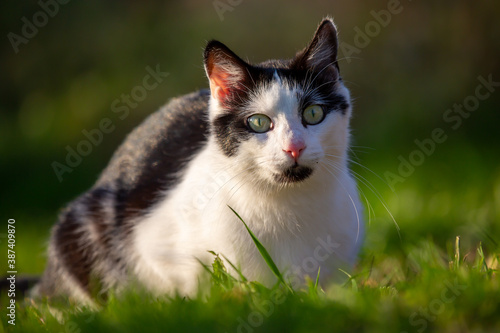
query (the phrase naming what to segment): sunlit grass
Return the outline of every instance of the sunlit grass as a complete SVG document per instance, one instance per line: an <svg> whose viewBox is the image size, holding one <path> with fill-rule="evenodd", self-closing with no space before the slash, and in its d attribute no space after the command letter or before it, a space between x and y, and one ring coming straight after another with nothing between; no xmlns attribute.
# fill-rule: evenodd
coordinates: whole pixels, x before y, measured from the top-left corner
<svg viewBox="0 0 500 333"><path fill-rule="evenodd" d="M343 284L330 285L325 291L304 288L290 292L282 285L269 289L259 284L236 277L230 279L216 278L226 274L219 261L210 268L213 275L211 292L207 295L191 298L176 297L159 299L143 292L130 292L119 296L113 295L103 309L97 312L72 306L50 306L42 302L24 304L18 307L15 331L32 332L58 332L62 331L101 332L115 331L128 332L163 330L189 332L262 331L275 332L285 330L293 332L330 331L339 330L343 331L416 332L427 328L431 331L454 332L481 327L493 330L500 328L497 318L500 293L496 268L499 253L486 256L480 245L474 250L456 248L453 256L449 256L429 242L424 242L420 246L409 248L406 260L399 261L388 256L362 262L354 274ZM472 253L475 259L467 259ZM11 329L3 320L4 327Z"/></svg>
<svg viewBox="0 0 500 333"><path fill-rule="evenodd" d="M6 316L2 314L2 323L5 329L22 332L104 332L113 331L128 332L151 331L210 332L330 332L334 331L403 332L453 332L478 330L492 332L500 329L500 289L497 270L500 252L489 242L483 246L480 242L463 244L456 236L450 237L442 244L431 237L420 234L409 242L401 241L389 219L385 217L373 220L370 228L379 228L393 246L387 247L380 245L383 241L374 229L369 229L368 241L359 263L353 272L346 272L345 283L327 285L323 290L317 286L317 281L310 281L309 285L290 291L291 285L284 281L270 289L246 279L235 266L236 276L229 275L221 254L214 253L214 263L206 268L211 275L209 290L194 298L176 297L156 298L145 292L130 291L120 295L111 295L109 300L99 312L74 305L18 302L16 327L7 324ZM407 215L398 212L403 238L411 223L406 221ZM433 216L432 203L427 208L412 209L415 215ZM453 206L464 194L450 192ZM272 257L265 260L273 271Z"/></svg>

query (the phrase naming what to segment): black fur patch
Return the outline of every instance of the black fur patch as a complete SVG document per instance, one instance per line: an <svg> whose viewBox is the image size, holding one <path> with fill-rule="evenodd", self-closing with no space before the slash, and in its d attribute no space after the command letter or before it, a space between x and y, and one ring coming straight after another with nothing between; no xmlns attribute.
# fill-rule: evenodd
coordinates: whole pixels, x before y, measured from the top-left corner
<svg viewBox="0 0 500 333"><path fill-rule="evenodd" d="M215 136L222 150L226 156L232 156L236 153L241 142L249 139L252 135L248 129L246 123L246 119L237 113L228 113L218 117L213 121L212 128L212 132Z"/></svg>
<svg viewBox="0 0 500 333"><path fill-rule="evenodd" d="M116 236L116 232L113 236L114 227L111 218L105 210L103 205L111 205L114 193L104 188L97 188L88 193L84 198L87 208L87 216L93 225L98 237L97 242L100 248L99 256L103 257L110 256L115 252L112 246L112 237Z"/></svg>
<svg viewBox="0 0 500 333"><path fill-rule="evenodd" d="M350 105L345 97L335 92L330 92L331 95L327 95L323 92L319 91L324 87L320 87L317 91L311 92L306 92L298 96L299 102L300 107L299 108L302 112L306 108L311 105L317 104L322 106L326 116L331 112L339 111L344 115ZM305 122L303 126L307 126ZM327 88L325 85L325 91Z"/></svg>
<svg viewBox="0 0 500 333"><path fill-rule="evenodd" d="M86 232L82 228L82 224L78 222L78 218L72 210L67 210L62 217L54 232L54 237L56 248L67 270L80 284L84 289L88 291L93 259L91 254L93 252L86 236Z"/></svg>
<svg viewBox="0 0 500 333"><path fill-rule="evenodd" d="M303 181L312 175L313 169L308 167L296 165L286 169L280 174L275 174L275 180L280 183L294 183Z"/></svg>
<svg viewBox="0 0 500 333"><path fill-rule="evenodd" d="M322 105L326 114L331 112L338 111L345 115L346 111L350 106L349 102L343 95L338 92L336 88L341 79L337 73L332 74L332 70L324 72L316 72L293 63L290 69L284 70L280 72L282 77L287 81L289 85L300 87L302 91L297 97L299 101L299 111L301 112L307 107L314 104Z"/></svg>

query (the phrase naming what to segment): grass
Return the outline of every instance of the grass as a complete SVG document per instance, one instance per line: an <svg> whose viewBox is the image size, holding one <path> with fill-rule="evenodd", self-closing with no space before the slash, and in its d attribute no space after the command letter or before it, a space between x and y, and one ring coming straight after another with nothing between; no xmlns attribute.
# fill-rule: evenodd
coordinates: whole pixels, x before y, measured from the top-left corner
<svg viewBox="0 0 500 333"><path fill-rule="evenodd" d="M220 278L227 274L219 258L215 257L214 266L210 269L212 276L211 294L191 299L176 297L165 299L156 299L146 293L129 293L120 297L112 296L106 306L98 312L87 309L80 309L73 305L24 304L18 307L15 328L5 325L5 314L2 319L5 329L21 332L125 332L152 331L197 332L349 332L361 331L378 332L421 332L425 331L454 332L479 330L495 332L500 328L498 317L498 305L500 293L496 271L492 266L497 264L498 254L486 258L480 245L465 257L458 246L451 257L444 254L430 242L425 242L420 246L409 248L407 266L405 270L388 257L377 263L378 269L373 268L373 260L363 262L355 275L350 277L344 285L332 285L324 291L310 284L309 288L292 292L282 284L270 289L244 279L230 278Z"/></svg>
<svg viewBox="0 0 500 333"><path fill-rule="evenodd" d="M249 281L235 267L236 276L231 276L224 265L224 254L215 253L212 265L205 267L210 275L210 283L199 296L191 298L176 297L155 298L146 292L134 290L120 295L111 295L107 303L98 311L79 307L75 304L17 301L16 326L8 325L4 306L0 311L0 331L17 332L164 332L451 332L500 332L500 285L498 277L498 264L500 253L497 241L500 212L500 177L493 177L489 184L478 183L456 184L451 176L448 180L443 176L440 187L425 188L420 185L434 168L431 161L393 193L386 185L377 184L375 178L370 179L380 193L372 193L368 188L362 188L371 205L366 238L359 262L353 271L345 273L345 282L321 286L314 272L307 286L295 289L277 268L267 251L253 235L255 244L277 278L277 286L269 289L253 281ZM48 234L47 228L35 228L23 231L19 224L17 254L25 272L40 273L43 268L43 258L38 254ZM390 215L384 210L387 205L402 229L397 230ZM379 175L376 163L369 163ZM2 295L2 304L6 304L6 295ZM21 222L29 217L18 217Z"/></svg>

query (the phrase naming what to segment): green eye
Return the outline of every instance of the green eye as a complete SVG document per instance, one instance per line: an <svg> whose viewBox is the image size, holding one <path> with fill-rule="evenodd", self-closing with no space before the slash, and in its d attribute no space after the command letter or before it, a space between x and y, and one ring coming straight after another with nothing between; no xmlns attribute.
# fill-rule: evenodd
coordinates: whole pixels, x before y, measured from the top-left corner
<svg viewBox="0 0 500 333"><path fill-rule="evenodd" d="M322 107L318 105L311 105L304 110L303 115L303 119L306 124L311 125L315 125L321 122L324 118L324 113Z"/></svg>
<svg viewBox="0 0 500 333"><path fill-rule="evenodd" d="M248 125L252 130L258 133L264 133L270 130L272 125L271 119L267 116L262 114L256 114L251 116L247 119Z"/></svg>

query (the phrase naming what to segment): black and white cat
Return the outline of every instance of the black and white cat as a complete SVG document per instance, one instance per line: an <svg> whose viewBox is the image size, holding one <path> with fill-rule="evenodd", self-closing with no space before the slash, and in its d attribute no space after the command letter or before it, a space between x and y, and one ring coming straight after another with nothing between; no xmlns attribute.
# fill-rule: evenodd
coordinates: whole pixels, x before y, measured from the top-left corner
<svg viewBox="0 0 500 333"><path fill-rule="evenodd" d="M247 278L271 285L277 281L257 250L244 226L227 206L231 207L241 216L267 249L281 271L297 274L300 281L307 274L314 277L321 265L320 281L327 281L342 267L349 267L355 261L363 236L362 210L355 183L348 170L349 124L351 109L349 93L342 82L337 61L337 30L329 18L320 24L310 44L291 60L270 60L257 65L248 64L217 40L209 42L204 53L204 64L211 88L174 99L147 119L128 136L94 186L68 206L53 229L48 252L48 265L40 283L34 289L34 295L66 295L83 302L90 302L94 280L102 290L122 288L130 281L138 282L154 293L192 293L196 291L203 268L198 260L209 263L213 258L208 249L222 254L240 267Z"/></svg>

